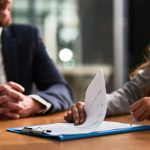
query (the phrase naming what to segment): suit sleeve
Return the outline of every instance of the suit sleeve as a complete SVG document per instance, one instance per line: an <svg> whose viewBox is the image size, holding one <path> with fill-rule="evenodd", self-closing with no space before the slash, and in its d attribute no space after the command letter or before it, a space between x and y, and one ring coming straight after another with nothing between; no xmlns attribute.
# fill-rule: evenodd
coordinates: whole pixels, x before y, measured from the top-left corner
<svg viewBox="0 0 150 150"><path fill-rule="evenodd" d="M73 98L72 93L70 88L63 77L58 71L55 66L52 60L48 55L45 48L43 43L38 34L38 32L35 28L34 30L34 39L36 44L35 45L34 49L33 66L33 78L36 85L39 91L38 91L35 93L34 94L38 95L48 102L52 104L52 106L50 110L46 113L49 113L61 111L68 109L69 109L73 102Z"/></svg>
<svg viewBox="0 0 150 150"><path fill-rule="evenodd" d="M110 94L107 94L108 107L107 111L107 115L115 115L128 114L129 112L129 105L142 98L142 96L143 98L145 93L144 93L148 86L150 82L150 68L147 68L137 75L131 80L128 82L121 88L115 91Z"/></svg>

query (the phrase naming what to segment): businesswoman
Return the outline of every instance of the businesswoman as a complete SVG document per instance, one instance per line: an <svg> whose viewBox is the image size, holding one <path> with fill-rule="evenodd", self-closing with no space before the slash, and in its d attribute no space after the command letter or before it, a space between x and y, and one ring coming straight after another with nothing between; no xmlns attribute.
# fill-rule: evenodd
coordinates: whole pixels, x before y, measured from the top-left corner
<svg viewBox="0 0 150 150"><path fill-rule="evenodd" d="M107 94L107 103L108 101L107 115L115 115L126 114L130 112L132 112L133 116L134 117L136 121L142 121L146 119L150 119L150 45L149 45L146 50L146 58L144 63L137 67L130 75L130 81L126 82L124 86L121 88L109 94ZM83 124L86 118L86 114L84 108L84 102L79 102L75 104L74 104L64 117L64 119L68 122L74 122L75 125Z"/></svg>

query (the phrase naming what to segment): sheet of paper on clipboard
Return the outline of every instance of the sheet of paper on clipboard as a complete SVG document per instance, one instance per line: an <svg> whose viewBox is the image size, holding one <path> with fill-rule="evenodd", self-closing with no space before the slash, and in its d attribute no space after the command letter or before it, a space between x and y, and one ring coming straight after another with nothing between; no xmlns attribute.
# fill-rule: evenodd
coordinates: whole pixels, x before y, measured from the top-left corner
<svg viewBox="0 0 150 150"><path fill-rule="evenodd" d="M106 113L107 106L106 97L106 91L104 78L103 71L101 68L97 73L92 81L88 87L85 96L85 109L87 117L85 123L81 125L77 126L73 125L75 124L67 123L58 123L49 125L44 127L46 130L50 130L53 131L49 134L53 135L62 134L76 134L87 133L95 131L100 125L103 121L105 117Z"/></svg>

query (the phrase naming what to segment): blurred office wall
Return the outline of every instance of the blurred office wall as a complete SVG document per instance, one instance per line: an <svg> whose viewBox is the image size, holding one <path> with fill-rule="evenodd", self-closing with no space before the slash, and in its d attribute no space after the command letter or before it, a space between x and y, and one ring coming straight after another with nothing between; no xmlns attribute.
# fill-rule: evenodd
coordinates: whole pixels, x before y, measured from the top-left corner
<svg viewBox="0 0 150 150"><path fill-rule="evenodd" d="M115 88L114 76L119 73L115 69L115 59L114 40L114 8L115 0L14 0L13 7L13 14L14 22L21 23L26 23L31 24L37 26L40 32L44 42L46 44L47 50L50 56L55 62L60 70L64 75L73 89L76 99L83 99L84 97L85 90L97 71L99 67L103 67L107 87L107 91L110 92ZM125 0L120 0L122 5ZM123 62L118 62L119 65L125 61L119 60ZM121 48L120 51L124 51Z"/></svg>

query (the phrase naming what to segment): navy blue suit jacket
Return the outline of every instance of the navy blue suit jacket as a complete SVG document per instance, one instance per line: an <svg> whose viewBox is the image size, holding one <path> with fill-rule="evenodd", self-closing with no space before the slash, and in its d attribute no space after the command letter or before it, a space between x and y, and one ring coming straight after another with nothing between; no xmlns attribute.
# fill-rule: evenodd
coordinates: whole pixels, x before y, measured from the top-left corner
<svg viewBox="0 0 150 150"><path fill-rule="evenodd" d="M40 96L44 99L52 104L52 107L49 112L53 112L60 111L66 109L68 109L72 104L72 96L71 91L64 79L58 71L52 61L49 57L41 40L39 37L38 32L36 28L28 25L20 25L12 24L11 26L4 28L3 32L2 33L2 51L4 63L5 73L6 73L7 81L13 81L18 83L24 87L25 89L25 94L31 94L33 82L37 85L38 92L34 93Z"/></svg>

